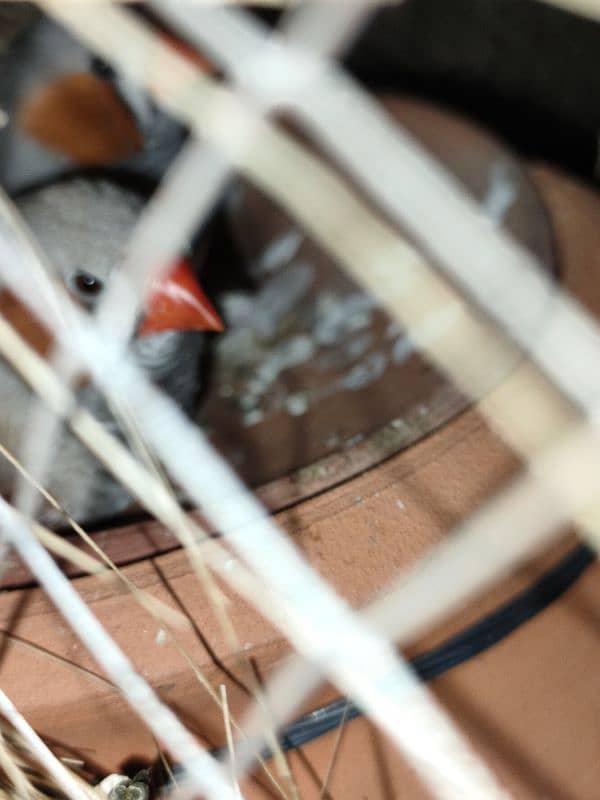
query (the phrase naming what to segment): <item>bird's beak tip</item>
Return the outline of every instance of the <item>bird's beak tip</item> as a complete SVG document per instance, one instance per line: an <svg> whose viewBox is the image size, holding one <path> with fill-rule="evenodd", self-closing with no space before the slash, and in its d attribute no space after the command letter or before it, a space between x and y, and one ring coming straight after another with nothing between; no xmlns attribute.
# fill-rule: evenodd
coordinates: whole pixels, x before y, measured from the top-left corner
<svg viewBox="0 0 600 800"><path fill-rule="evenodd" d="M168 331L188 331L221 332L224 328L222 320L214 307L200 286L188 262L184 259L179 262L152 286L146 305L145 313L138 331L139 337Z"/></svg>

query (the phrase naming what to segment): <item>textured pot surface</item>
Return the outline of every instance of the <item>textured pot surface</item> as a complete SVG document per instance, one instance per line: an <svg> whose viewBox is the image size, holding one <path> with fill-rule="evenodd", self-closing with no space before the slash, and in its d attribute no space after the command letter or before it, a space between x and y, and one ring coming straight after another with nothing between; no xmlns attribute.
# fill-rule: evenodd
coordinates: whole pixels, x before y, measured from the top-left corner
<svg viewBox="0 0 600 800"><path fill-rule="evenodd" d="M434 682L433 690L518 799L595 800L600 774L597 754L600 677L597 670L600 648L597 632L600 597L599 570L595 565L564 597L497 646ZM516 474L520 463L471 407L427 437L384 462L330 490L277 513L276 518L315 567L353 606L360 607ZM0 674L1 686L42 736L104 772L117 771L127 758L156 758L156 744L96 666L38 588L26 588L0 594L0 626L4 633ZM175 647L164 641L157 624L119 586L84 576L73 584L142 673L209 747L224 744L222 716ZM242 677L184 554L177 550L129 565L124 571L138 586L185 611L195 627L180 633L180 641L214 684L227 683L232 711L239 717L248 699L231 677ZM600 263L600 202L592 192L546 167L533 167L530 171L552 218L562 282L595 314L600 314ZM426 796L403 761L365 719L347 724L329 789L331 797L419 799ZM565 538L551 551L540 555L412 646L410 652L417 653L491 609L535 578L572 543L573 534L565 530ZM290 652L286 641L239 598L231 596L230 613L242 645L264 676ZM317 798L335 741L335 733L320 738L289 756L304 798ZM327 686L305 705L313 708L337 695ZM268 797L270 792L253 783L247 790L247 797Z"/></svg>

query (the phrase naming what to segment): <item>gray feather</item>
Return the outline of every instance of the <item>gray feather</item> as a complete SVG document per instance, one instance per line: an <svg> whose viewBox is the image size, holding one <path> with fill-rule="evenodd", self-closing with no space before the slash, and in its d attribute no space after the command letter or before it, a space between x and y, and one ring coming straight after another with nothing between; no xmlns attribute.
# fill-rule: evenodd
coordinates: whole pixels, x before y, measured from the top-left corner
<svg viewBox="0 0 600 800"><path fill-rule="evenodd" d="M108 181L77 178L32 191L18 201L19 208L61 280L72 294L76 293L74 275L82 269L105 283L116 265L121 261L131 233L144 202L138 195ZM110 516L124 509L131 502L126 492L112 480L93 456L68 432L64 432L52 462L52 473L49 477L48 488L75 518L84 521ZM131 347L133 356L154 382L162 388L187 412L191 411L199 383L199 362L205 339L202 334L193 332L168 332L132 340ZM30 394L28 389L4 362L0 360L0 440L15 452L19 448L28 418ZM91 385L80 392L80 401L97 415L110 430L119 434L117 425L104 399ZM0 459L0 492L9 493L14 481L14 471ZM54 523L54 515L45 517Z"/></svg>

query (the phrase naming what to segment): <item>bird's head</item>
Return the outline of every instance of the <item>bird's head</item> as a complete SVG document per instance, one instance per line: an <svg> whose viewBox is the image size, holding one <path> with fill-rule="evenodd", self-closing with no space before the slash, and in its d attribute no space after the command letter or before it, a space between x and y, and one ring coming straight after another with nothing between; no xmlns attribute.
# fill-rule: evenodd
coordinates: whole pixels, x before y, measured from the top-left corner
<svg viewBox="0 0 600 800"><path fill-rule="evenodd" d="M80 304L91 311L97 306L115 266L122 262L133 229L144 203L140 195L109 180L75 176L25 193L18 199L18 206L51 264L71 296ZM187 259L181 258L163 268L161 276L151 287L137 330L137 337L175 331L220 331L223 326L218 314L202 290Z"/></svg>

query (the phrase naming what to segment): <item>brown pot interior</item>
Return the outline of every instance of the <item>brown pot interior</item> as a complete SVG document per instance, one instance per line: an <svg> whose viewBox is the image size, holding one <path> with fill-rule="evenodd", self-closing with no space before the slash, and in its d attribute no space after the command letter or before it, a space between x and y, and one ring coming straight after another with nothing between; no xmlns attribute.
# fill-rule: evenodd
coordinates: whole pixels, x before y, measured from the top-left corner
<svg viewBox="0 0 600 800"><path fill-rule="evenodd" d="M247 424L248 409L223 402L223 382L214 384L202 413L216 444L226 455L233 441L245 455L237 466L316 570L355 607L360 607L399 573L441 540L456 523L468 516L520 469L516 458L445 379L416 356L389 368L362 390L338 392L303 414L290 414L284 402L291 394L314 389L347 373L350 365L315 374L312 363L302 363L275 380L269 390L285 397L280 407L266 391L254 408L264 415L256 424ZM594 565L565 596L498 645L433 682L433 690L515 797L524 799L595 800L600 772L597 764L599 692L595 690L599 652L597 609L600 605L598 568ZM3 688L39 733L61 751L76 753L101 774L119 770L128 758L156 759L156 745L134 713L108 683L38 587L24 587L29 577L17 566L4 580L13 589L0 594L3 640L0 679ZM590 190L544 166L521 168L495 142L460 120L417 103L393 99L387 105L480 196L485 195L490 165L503 158L520 183L519 206L513 206L506 224L550 264L555 256L561 281L594 315L600 313L600 282L595 274L600 249L599 200ZM184 611L194 625L180 639L213 684L226 683L232 712L239 717L248 702L237 663L212 614L184 553L158 523L149 521L95 533L96 540L138 586ZM157 625L125 590L92 577L74 577L74 584L98 618L157 690L207 746L224 745L223 718L178 651L161 637ZM364 718L345 726L328 794L333 798L421 798L426 796L409 768L381 734ZM534 559L410 647L410 654L420 652L466 625L531 582L572 544L575 536L566 530L562 543ZM287 641L244 602L230 593L230 615L241 642L263 679L290 653ZM317 798L337 736L331 732L289 755L303 800ZM313 252L310 258L319 265L314 292L352 290L336 268ZM389 320L374 311L368 331L383 349ZM252 375L228 373L222 362L221 371L238 398ZM315 303L311 292L300 304L299 321L287 320L286 336L303 335L303 304ZM259 776L243 788L248 798L273 796ZM331 687L324 687L304 705L312 709L338 695ZM345 426L336 446L327 448L325 436L336 419ZM259 213L266 200L247 190L247 212ZM268 219L276 231L289 223L278 214ZM309 260L311 243L304 242L301 257Z"/></svg>

